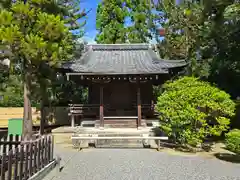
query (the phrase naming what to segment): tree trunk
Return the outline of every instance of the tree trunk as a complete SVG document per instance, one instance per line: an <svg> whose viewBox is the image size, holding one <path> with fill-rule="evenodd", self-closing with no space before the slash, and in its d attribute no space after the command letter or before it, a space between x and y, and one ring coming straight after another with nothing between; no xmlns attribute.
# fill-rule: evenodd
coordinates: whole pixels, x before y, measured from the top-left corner
<svg viewBox="0 0 240 180"><path fill-rule="evenodd" d="M28 75L26 72L24 79L24 107L23 124L23 139L25 140L29 140L31 137L33 133L32 130L32 111L30 97L29 99L30 94L29 85L29 80Z"/></svg>
<svg viewBox="0 0 240 180"><path fill-rule="evenodd" d="M40 112L41 116L40 114L41 119L40 122L40 134L43 135L44 133L44 128L46 120L45 112L44 105L44 101L45 100L41 99L41 103Z"/></svg>
<svg viewBox="0 0 240 180"><path fill-rule="evenodd" d="M46 114L44 105L46 101L46 95L47 97L46 92L46 87L44 83L44 82L40 84L41 94L41 106L40 108L41 114L40 129L40 133L41 135L44 134L44 127L46 123Z"/></svg>
<svg viewBox="0 0 240 180"><path fill-rule="evenodd" d="M40 106L41 106L40 109L41 116L40 125L40 133L41 135L44 134L44 128L47 122L46 112L45 108L45 104L47 101L47 88L45 79L40 79L39 83L40 83L41 98L39 99L41 99Z"/></svg>

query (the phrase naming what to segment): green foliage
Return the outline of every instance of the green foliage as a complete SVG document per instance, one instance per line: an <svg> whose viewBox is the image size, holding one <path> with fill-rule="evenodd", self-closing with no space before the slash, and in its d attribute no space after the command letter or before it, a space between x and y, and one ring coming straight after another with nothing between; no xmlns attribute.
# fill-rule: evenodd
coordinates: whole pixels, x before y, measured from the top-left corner
<svg viewBox="0 0 240 180"><path fill-rule="evenodd" d="M234 129L232 130L228 133L226 135L226 139L225 143L228 150L229 148L229 150L238 154L240 154L240 130L238 129Z"/></svg>
<svg viewBox="0 0 240 180"><path fill-rule="evenodd" d="M58 0L57 3L60 9L60 12L55 12L63 17L65 24L73 34L73 40L74 38L73 45L73 54L74 58L79 58L81 55L83 50L82 43L79 43L79 39L83 37L84 33L84 31L83 29L86 23L86 17L89 11L86 12L84 8L82 11L81 6L81 0Z"/></svg>
<svg viewBox="0 0 240 180"><path fill-rule="evenodd" d="M104 0L98 5L97 12L96 27L99 32L96 38L97 43L115 44L118 43L146 43L150 41L152 37L151 29L154 27L153 24L154 15L152 13L152 9L151 2L147 0Z"/></svg>
<svg viewBox="0 0 240 180"><path fill-rule="evenodd" d="M10 47L8 50L12 52L12 56L16 56L21 57L20 59L22 64L26 63L30 66L34 66L38 65L43 61L53 65L57 64L58 60L65 60L69 59L69 53L72 49L71 42L71 34L65 26L63 20L58 16L51 15L41 11L39 8L30 8L31 4L27 3L20 2L13 5L9 11L3 9L0 13L0 40L6 47ZM14 64L16 62L10 61ZM22 62L24 58L25 62Z"/></svg>
<svg viewBox="0 0 240 180"><path fill-rule="evenodd" d="M127 8L123 5L123 1L121 0L103 0L103 2L99 3L97 10L97 13L96 26L99 33L96 37L97 44L98 43L114 44L117 43L125 43L127 38L126 35L126 29L124 26L125 19L127 15Z"/></svg>
<svg viewBox="0 0 240 180"><path fill-rule="evenodd" d="M61 12L57 14L61 14L64 18L65 24L70 28L68 29L74 31L74 38L77 39L82 37L84 33L82 28L85 26L86 22L83 18L86 17L87 13L85 10L81 10L80 6L81 0L58 0L57 3L59 5L60 9Z"/></svg>
<svg viewBox="0 0 240 180"><path fill-rule="evenodd" d="M18 75L10 75L9 77L8 73L5 74L5 78L1 83L1 85L5 87L0 88L0 96L4 97L2 98L4 99L0 100L0 107L23 107L23 90L22 92L23 86L21 81L21 77Z"/></svg>
<svg viewBox="0 0 240 180"><path fill-rule="evenodd" d="M156 7L158 13L156 20L162 27L166 29L166 35L163 41L158 44L160 54L163 58L176 59L187 59L189 63L188 73L195 76L205 79L218 85L217 86L231 94L235 98L240 96L240 85L238 82L240 75L240 63L239 59L240 53L240 33L240 20L239 16L240 12L240 6L238 1L215 0L191 1L184 1L180 4L176 4L171 0L159 0Z"/></svg>
<svg viewBox="0 0 240 180"><path fill-rule="evenodd" d="M129 11L129 17L131 20L132 25L131 25L127 28L128 30L127 34L128 40L131 43L147 43L152 37L151 30L154 26L153 24L154 14L153 16L151 9L152 11L151 2L148 0L133 0L129 1L126 1L126 5Z"/></svg>
<svg viewBox="0 0 240 180"><path fill-rule="evenodd" d="M42 100L46 90L49 85L52 74L50 67L57 67L61 62L72 58L73 46L73 37L66 26L62 15L54 15L53 13L49 13L49 7L54 7L54 1L44 0L36 0L32 1L27 1L27 3L20 1L11 4L10 8L4 9L0 12L0 38L1 44L4 50L4 58L8 57L11 61L11 69L16 70L12 67L19 65L18 69L21 75L21 82L26 83L27 85L28 97L37 100ZM5 93L4 97L8 97L10 96Z"/></svg>
<svg viewBox="0 0 240 180"><path fill-rule="evenodd" d="M210 85L209 83L200 81L196 78L192 77L185 77L180 79L173 82L169 82L164 85L165 90L162 95L158 97L157 106L157 111L161 114L160 118L162 123L161 128L170 136L177 142L183 145L190 144L188 145L196 146L204 141L205 138L209 136L220 136L222 132L226 131L229 128L230 120L229 118L234 115L235 105L228 94L222 91L217 88Z"/></svg>

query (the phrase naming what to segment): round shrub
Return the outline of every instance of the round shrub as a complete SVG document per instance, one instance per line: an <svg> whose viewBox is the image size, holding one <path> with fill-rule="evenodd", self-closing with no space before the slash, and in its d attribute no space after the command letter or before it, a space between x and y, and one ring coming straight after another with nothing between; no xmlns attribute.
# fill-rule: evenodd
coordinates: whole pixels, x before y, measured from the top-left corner
<svg viewBox="0 0 240 180"><path fill-rule="evenodd" d="M229 148L229 150L238 154L240 154L240 130L238 129L234 129L232 130L228 133L226 134L226 138L225 143L228 150Z"/></svg>
<svg viewBox="0 0 240 180"><path fill-rule="evenodd" d="M230 122L230 117L234 115L235 103L230 99L230 95L223 91L213 86L206 82L200 81L199 79L192 77L184 77L172 82L167 82L164 86L164 91L162 95L158 97L156 109L160 114L161 126L160 128L166 133L177 143L184 145L198 146L203 142L206 137L211 136L220 136L222 132L228 130Z"/></svg>

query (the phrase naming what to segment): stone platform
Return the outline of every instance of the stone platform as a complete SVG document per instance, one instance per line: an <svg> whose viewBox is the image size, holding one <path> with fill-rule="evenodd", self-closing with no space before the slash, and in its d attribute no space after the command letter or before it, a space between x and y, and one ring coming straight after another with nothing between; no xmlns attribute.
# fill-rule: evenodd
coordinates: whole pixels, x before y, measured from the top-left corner
<svg viewBox="0 0 240 180"><path fill-rule="evenodd" d="M147 137L150 136L154 136L156 135L155 131L153 127L146 127L138 129L136 128L106 128L102 129L98 128L74 127L60 127L58 128L53 130L52 133L55 138L55 142L56 140L58 144L64 143L63 144L73 145L77 142L72 141L71 138L73 136L93 136L106 137L104 136L112 137L116 136L120 137L127 136L143 136ZM117 147L121 148L125 147L132 148L139 148L150 145L155 147L156 145L155 141L153 140L145 140L144 142L141 140L123 140L119 139L121 140L85 140L81 143L81 147L86 148L90 146L88 145L92 145L96 147Z"/></svg>

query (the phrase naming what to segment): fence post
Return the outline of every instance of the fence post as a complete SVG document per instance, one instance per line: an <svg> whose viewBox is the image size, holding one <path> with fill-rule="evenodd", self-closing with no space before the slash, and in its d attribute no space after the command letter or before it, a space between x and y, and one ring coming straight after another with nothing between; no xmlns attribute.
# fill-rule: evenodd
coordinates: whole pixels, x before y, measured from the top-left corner
<svg viewBox="0 0 240 180"><path fill-rule="evenodd" d="M6 144L4 143L3 146L3 154L6 154ZM9 136L5 136L4 135L3 140L5 142L7 141L7 137Z"/></svg>
<svg viewBox="0 0 240 180"><path fill-rule="evenodd" d="M1 170L1 179L4 180L5 178L5 165L6 159L6 155L5 152L2 156Z"/></svg>
<svg viewBox="0 0 240 180"><path fill-rule="evenodd" d="M17 179L18 175L18 169L19 155L19 146L16 147L15 145L15 164L14 175L14 179Z"/></svg>
<svg viewBox="0 0 240 180"><path fill-rule="evenodd" d="M44 144L45 149L44 153L45 151L44 157L45 167L48 163L48 157L47 159L48 151L48 137L46 134L44 142L45 146Z"/></svg>
<svg viewBox="0 0 240 180"><path fill-rule="evenodd" d="M38 146L37 148L38 144L36 140L34 143L34 158L33 165L34 163L33 168L33 173L36 173L37 169L37 165L38 167L37 163L37 159L38 155L37 157L38 152L38 148L37 150Z"/></svg>
<svg viewBox="0 0 240 180"><path fill-rule="evenodd" d="M51 162L53 160L54 154L54 136L52 134L51 139L52 142L51 143Z"/></svg>
<svg viewBox="0 0 240 180"><path fill-rule="evenodd" d="M15 142L19 142L20 139L18 134L17 136L16 134L15 138ZM15 148L18 148L18 144L15 144Z"/></svg>
<svg viewBox="0 0 240 180"><path fill-rule="evenodd" d="M29 177L33 176L32 175L33 170L32 167L33 169L32 164L33 157L32 159L33 153L33 142L31 141L29 149L30 156L29 159Z"/></svg>
<svg viewBox="0 0 240 180"><path fill-rule="evenodd" d="M38 151L37 155L38 153L37 162L37 170L38 172L41 168L41 139L39 139L38 144Z"/></svg>
<svg viewBox="0 0 240 180"><path fill-rule="evenodd" d="M14 142L13 139L13 135L11 133L9 136L9 142L10 142L8 151L12 150L12 146L13 146L12 142Z"/></svg>
<svg viewBox="0 0 240 180"><path fill-rule="evenodd" d="M12 162L13 152L11 149L8 154L8 180L11 180L12 178Z"/></svg>
<svg viewBox="0 0 240 180"><path fill-rule="evenodd" d="M28 160L29 160L28 156L29 152L28 154L29 150L29 144L28 141L25 145L25 152L26 150L25 155L25 163L24 178L27 179L28 178L28 174L29 170L28 165Z"/></svg>
<svg viewBox="0 0 240 180"><path fill-rule="evenodd" d="M48 144L48 159L47 157L48 160L48 164L51 160L51 136L48 136L48 142L47 140Z"/></svg>
<svg viewBox="0 0 240 180"><path fill-rule="evenodd" d="M43 163L45 163L44 160L44 138L41 138L41 166L39 167L43 168L45 164Z"/></svg>
<svg viewBox="0 0 240 180"><path fill-rule="evenodd" d="M22 180L23 178L23 168L24 154L24 147L22 144L20 147L20 165L19 176L19 180Z"/></svg>

